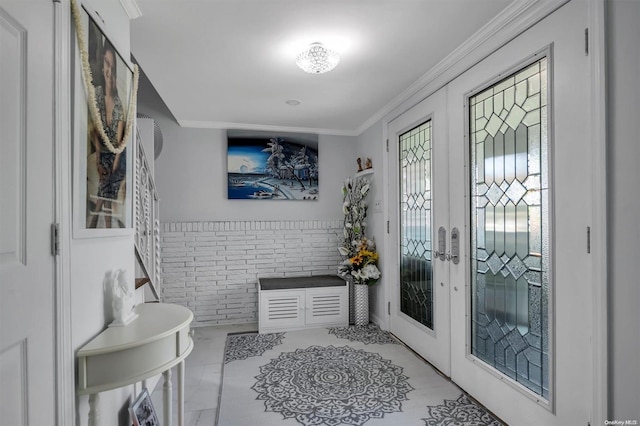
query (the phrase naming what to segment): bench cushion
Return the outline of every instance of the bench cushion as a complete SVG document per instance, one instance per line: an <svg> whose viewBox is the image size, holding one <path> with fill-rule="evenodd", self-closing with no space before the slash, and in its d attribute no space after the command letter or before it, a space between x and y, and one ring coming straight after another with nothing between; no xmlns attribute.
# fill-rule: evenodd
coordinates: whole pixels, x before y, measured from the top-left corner
<svg viewBox="0 0 640 426"><path fill-rule="evenodd" d="M346 281L337 275L320 275L322 276L300 277L272 278L260 278L258 281L261 290L281 290L285 289L326 287L341 286L346 286Z"/></svg>

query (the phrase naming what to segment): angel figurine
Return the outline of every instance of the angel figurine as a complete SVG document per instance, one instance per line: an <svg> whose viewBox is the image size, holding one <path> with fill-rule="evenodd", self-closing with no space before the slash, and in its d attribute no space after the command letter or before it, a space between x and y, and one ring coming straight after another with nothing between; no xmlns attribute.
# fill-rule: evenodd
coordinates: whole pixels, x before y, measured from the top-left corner
<svg viewBox="0 0 640 426"><path fill-rule="evenodd" d="M109 326L123 326L128 324L139 316L133 311L134 307L134 294L130 289L125 277L125 270L120 269L110 272L112 299L112 305L114 320Z"/></svg>

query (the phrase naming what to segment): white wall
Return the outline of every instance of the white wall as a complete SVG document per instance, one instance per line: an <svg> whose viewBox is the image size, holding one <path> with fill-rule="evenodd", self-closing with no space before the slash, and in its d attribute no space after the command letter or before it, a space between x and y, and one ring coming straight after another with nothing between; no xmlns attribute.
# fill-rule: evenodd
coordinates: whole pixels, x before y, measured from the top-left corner
<svg viewBox="0 0 640 426"><path fill-rule="evenodd" d="M383 265L385 253L384 240L386 232L385 212L384 197L383 176L387 171L387 167L384 163L386 144L383 138L382 121L379 121L358 136L357 151L357 156L371 158L374 170L374 174L367 176L371 183L371 188L367 198L369 205L367 216L367 222L368 226L366 232L367 236L375 241L381 260L379 265ZM388 319L386 303L385 283L383 278L369 288L370 299L369 303L371 320L383 328L388 328ZM379 207L375 206L379 201Z"/></svg>
<svg viewBox="0 0 640 426"><path fill-rule="evenodd" d="M609 327L609 418L621 420L632 419L640 421L640 290L638 264L640 249L640 137L640 92L638 81L640 74L640 24L640 2L636 0L612 0L607 2L607 30L608 128L608 212Z"/></svg>
<svg viewBox="0 0 640 426"><path fill-rule="evenodd" d="M71 318L72 325L71 336L73 350L76 351L103 330L111 320L111 307L103 285L105 274L112 269L125 269L128 281L133 289L134 281L134 240L132 235L121 237L91 238L70 238L70 265L72 309ZM101 1L95 0L86 0L82 2L90 11L97 11L104 21L100 23L106 35L112 42L120 54L125 58L129 58L129 20L118 0ZM133 386L122 388L100 394L101 424L118 425L131 425L127 410L133 391ZM88 421L88 397L82 396L76 399L77 425L86 425ZM74 72L79 79L77 66ZM76 128L80 123L73 123ZM73 164L70 158L68 164ZM73 145L79 141L72 141Z"/></svg>
<svg viewBox="0 0 640 426"><path fill-rule="evenodd" d="M357 171L356 156L358 137L319 135L318 142L319 169L319 199L315 201L236 200L227 200L227 147L226 130L185 128L179 126L146 78L141 80L138 111L153 118L161 129L163 136L163 148L155 162L155 181L160 200L160 217L162 225L162 280L161 293L164 301L180 304L193 310L196 316L194 325L257 322L257 278L261 276L295 276L335 274L341 260L337 250L343 217L342 208L342 182ZM360 156L373 156L363 152Z"/></svg>
<svg viewBox="0 0 640 426"><path fill-rule="evenodd" d="M229 220L334 220L342 218L341 188L343 180L355 170L355 156L356 137L319 135L318 149L319 163L319 201L227 200L227 149L226 130L189 128L180 127L148 81L141 80L138 111L154 118L163 133L163 148L155 163L155 180L160 199L160 218L162 222Z"/></svg>

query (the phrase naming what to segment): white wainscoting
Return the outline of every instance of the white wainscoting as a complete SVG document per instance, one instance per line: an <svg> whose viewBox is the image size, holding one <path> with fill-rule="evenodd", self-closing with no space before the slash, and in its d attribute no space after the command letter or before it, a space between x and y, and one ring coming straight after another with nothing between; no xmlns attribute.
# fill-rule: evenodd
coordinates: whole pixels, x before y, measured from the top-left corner
<svg viewBox="0 0 640 426"><path fill-rule="evenodd" d="M237 221L169 222L161 223L161 293L163 302L180 304L191 309L194 314L194 326L258 322L258 304L257 283L258 277L285 277L335 274L342 259L337 250L338 245L342 238L343 220L314 221Z"/></svg>

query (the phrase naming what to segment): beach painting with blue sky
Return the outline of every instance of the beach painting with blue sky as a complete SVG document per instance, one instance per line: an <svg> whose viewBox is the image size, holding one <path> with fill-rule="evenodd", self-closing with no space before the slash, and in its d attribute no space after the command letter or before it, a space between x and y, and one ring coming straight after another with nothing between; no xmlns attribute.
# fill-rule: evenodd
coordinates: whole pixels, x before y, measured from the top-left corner
<svg viewBox="0 0 640 426"><path fill-rule="evenodd" d="M228 199L267 200L318 200L319 193L318 164L318 136L311 134L277 133L241 130L227 130L228 151L227 158L228 190Z"/></svg>

